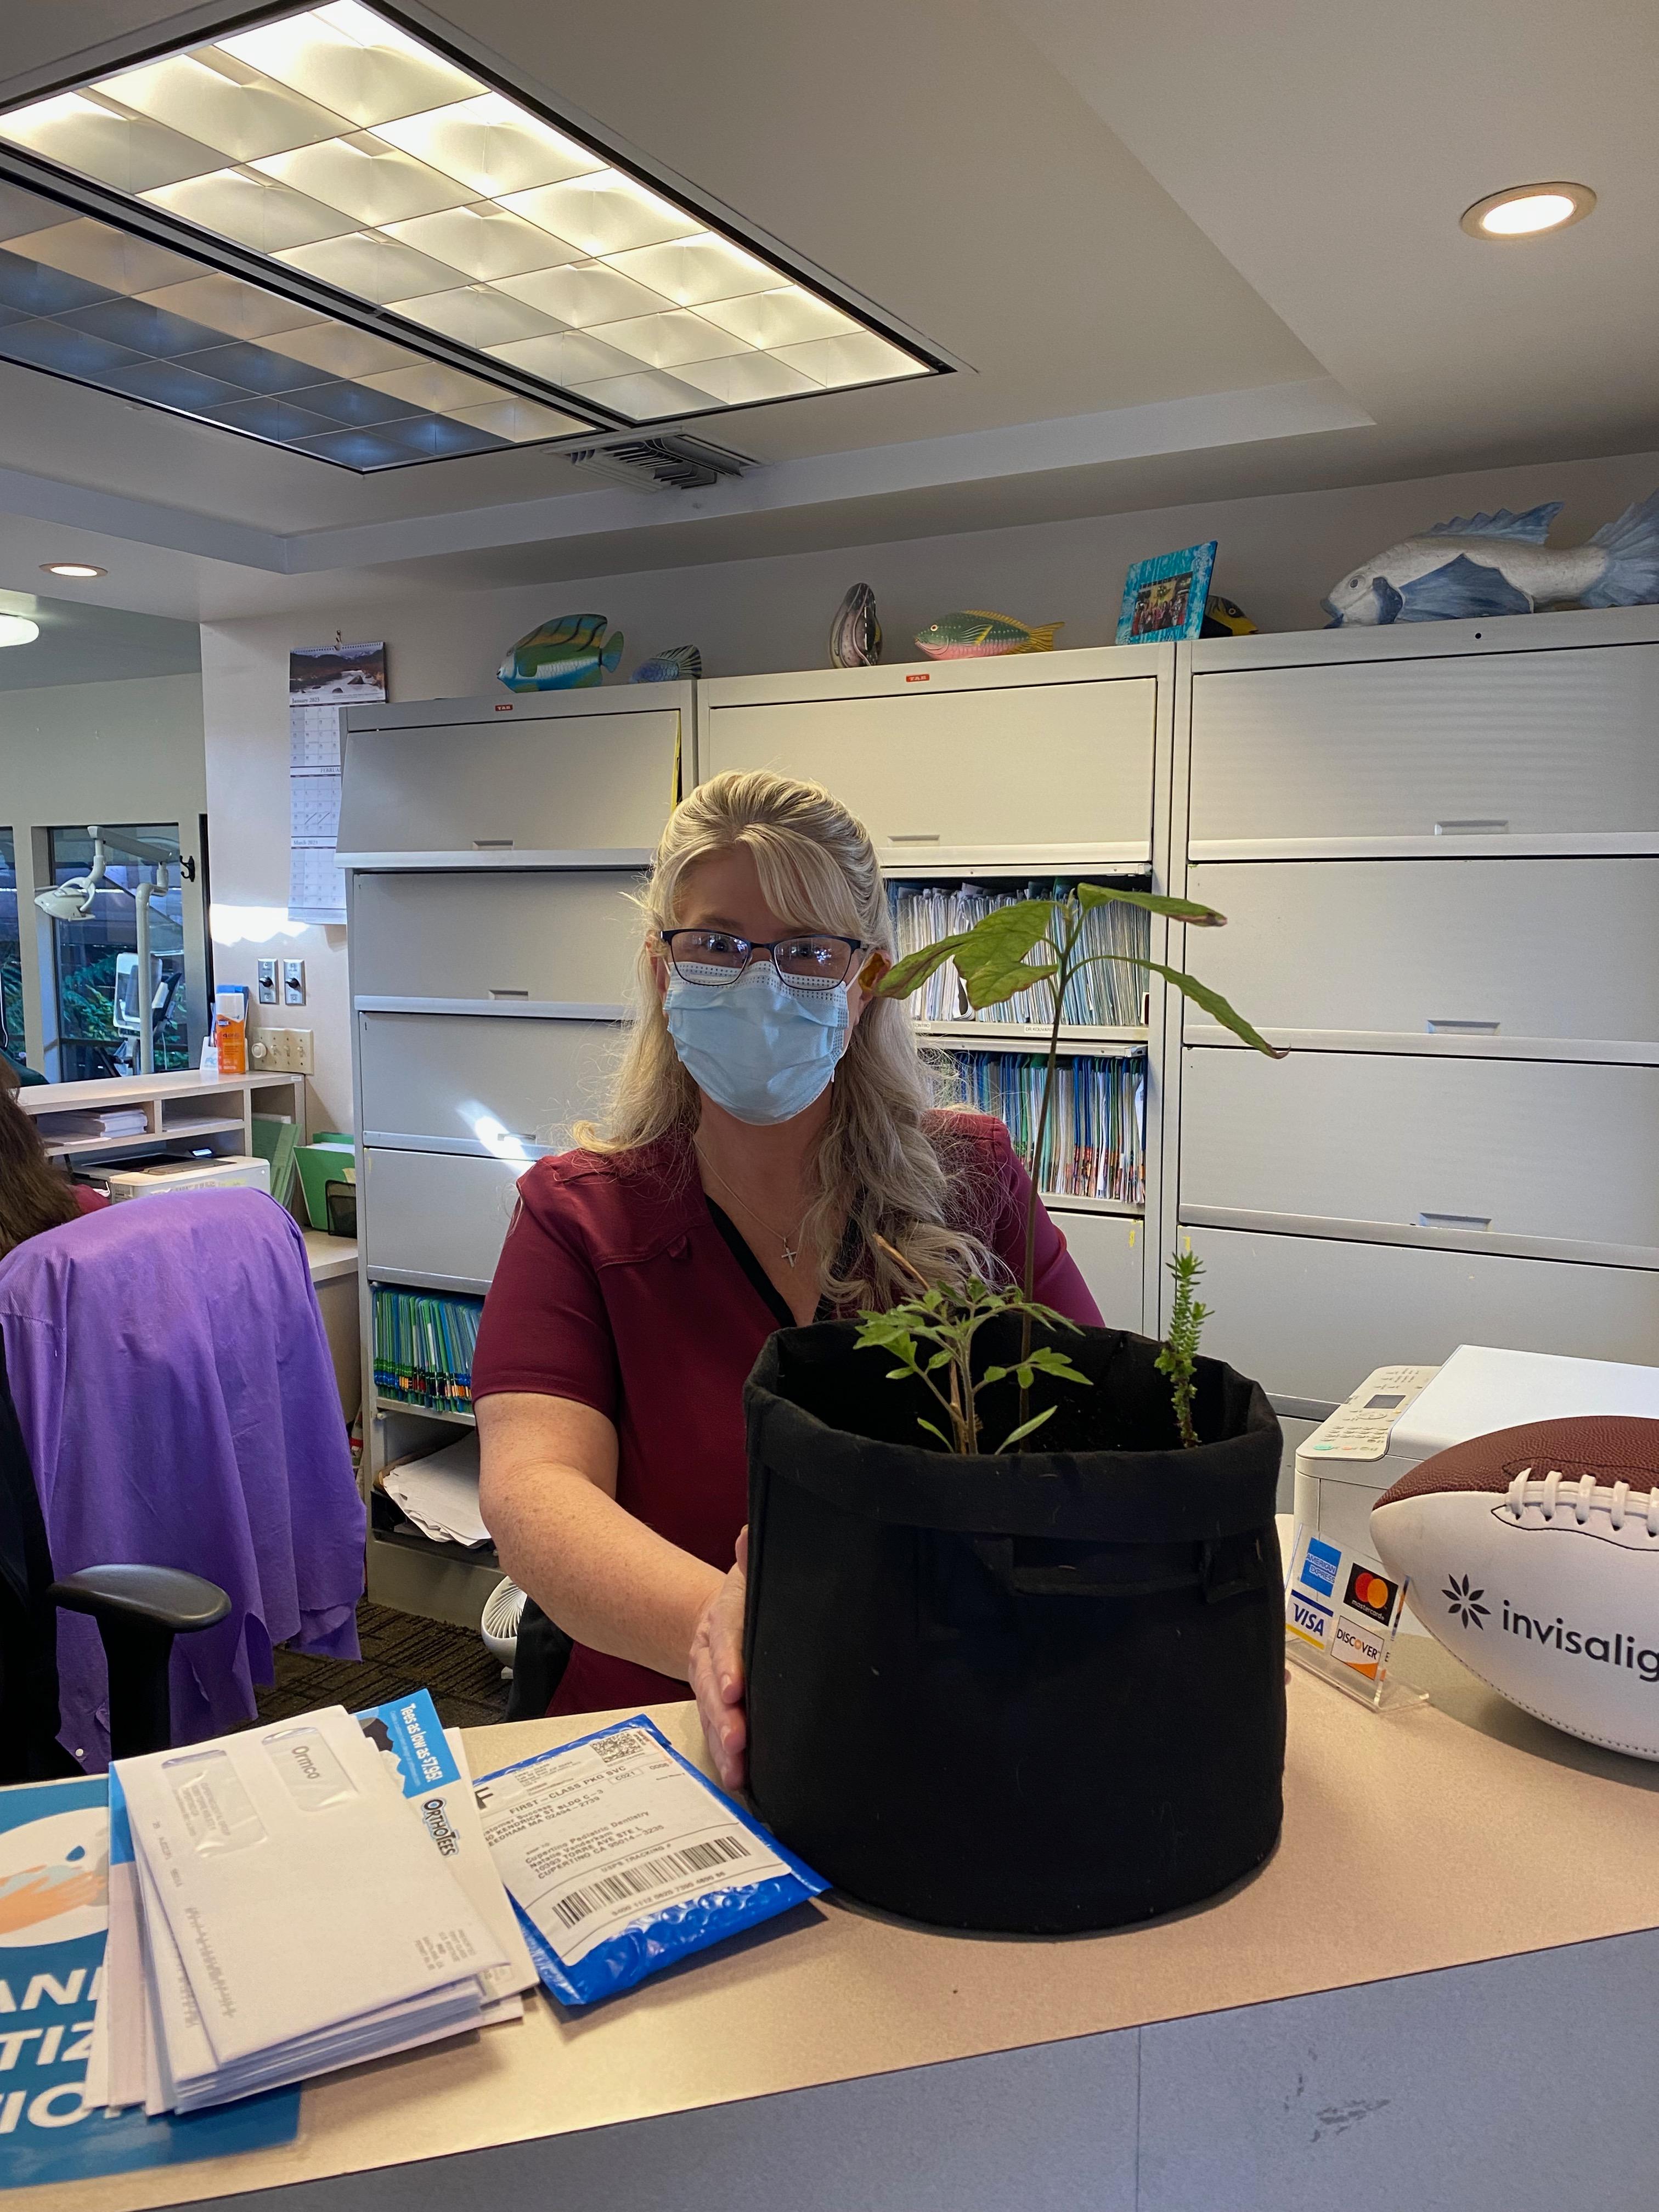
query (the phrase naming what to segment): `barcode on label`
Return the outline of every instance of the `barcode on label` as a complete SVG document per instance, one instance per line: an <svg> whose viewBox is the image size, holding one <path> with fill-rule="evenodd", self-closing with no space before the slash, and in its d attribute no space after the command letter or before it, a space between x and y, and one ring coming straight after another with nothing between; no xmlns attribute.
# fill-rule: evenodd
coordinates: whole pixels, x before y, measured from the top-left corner
<svg viewBox="0 0 1659 2212"><path fill-rule="evenodd" d="M704 1873L726 1863L751 1857L750 1847L736 1835L726 1835L692 1844L603 1876L552 1901L552 1908L567 1929L574 1929L593 1912L607 1905L620 1904L684 1875Z"/></svg>
<svg viewBox="0 0 1659 2212"><path fill-rule="evenodd" d="M642 1730L632 1728L593 1739L592 1749L603 1765L615 1765L654 1747L653 1739Z"/></svg>

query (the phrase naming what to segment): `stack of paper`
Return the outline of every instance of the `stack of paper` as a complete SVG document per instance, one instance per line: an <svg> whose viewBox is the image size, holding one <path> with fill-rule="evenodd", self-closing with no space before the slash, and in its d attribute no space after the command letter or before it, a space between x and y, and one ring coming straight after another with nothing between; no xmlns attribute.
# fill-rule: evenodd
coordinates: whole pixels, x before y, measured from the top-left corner
<svg viewBox="0 0 1659 2212"><path fill-rule="evenodd" d="M149 2112L190 2112L514 2015L534 1975L484 1845L465 1770L424 1692L356 1718L337 1707L184 1749L118 1763L111 1774L110 1935L90 2071L112 2108L142 2101Z"/></svg>
<svg viewBox="0 0 1659 2212"><path fill-rule="evenodd" d="M452 1444L429 1455L393 1464L382 1477L382 1488L415 1527L433 1540L455 1542L470 1547L485 1545L490 1538L479 1509L479 1449L476 1434L467 1434Z"/></svg>

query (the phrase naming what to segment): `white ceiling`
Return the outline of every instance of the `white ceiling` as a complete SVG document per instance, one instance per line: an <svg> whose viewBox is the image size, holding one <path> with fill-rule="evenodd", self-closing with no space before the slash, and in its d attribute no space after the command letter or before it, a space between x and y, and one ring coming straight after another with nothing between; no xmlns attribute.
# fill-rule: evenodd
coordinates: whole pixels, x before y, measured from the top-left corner
<svg viewBox="0 0 1659 2212"><path fill-rule="evenodd" d="M557 105L586 112L659 170L726 205L968 366L950 377L705 419L702 432L761 463L739 482L689 495L597 489L550 452L492 454L366 479L10 367L0 367L0 586L27 586L23 562L80 551L111 568L102 603L226 616L326 592L343 567L392 588L549 578L1636 447L1659 442L1659 287L1652 283L1659 173L1647 150L1659 11L1613 0L1396 0L1388 11L1314 0L1185 0L1179 9L1100 0L841 0L832 12L791 0L612 0L596 38L591 9L556 0L450 0L427 14ZM159 0L84 0L9 11L1 100L118 56L122 36L209 28L230 6L170 9ZM1583 179L1602 196L1595 217L1554 239L1500 246L1467 238L1456 217L1486 191L1549 175Z"/></svg>
<svg viewBox="0 0 1659 2212"><path fill-rule="evenodd" d="M27 643L0 649L0 692L133 678L198 672L200 666L200 631L197 623L117 607L89 605L43 593L0 589L0 614L26 617L36 623L40 635Z"/></svg>

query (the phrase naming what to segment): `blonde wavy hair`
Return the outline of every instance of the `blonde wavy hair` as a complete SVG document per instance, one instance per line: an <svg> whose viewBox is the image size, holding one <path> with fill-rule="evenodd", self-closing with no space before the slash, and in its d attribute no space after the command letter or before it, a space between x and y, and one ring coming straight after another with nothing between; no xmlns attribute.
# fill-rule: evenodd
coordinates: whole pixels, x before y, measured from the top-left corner
<svg viewBox="0 0 1659 2212"><path fill-rule="evenodd" d="M699 1091L673 1048L652 966L661 930L675 927L686 873L705 858L741 848L751 854L766 902L787 926L841 933L895 957L890 910L866 829L824 788L758 770L726 773L694 790L670 817L639 902L646 923L638 957L636 1013L603 1123L578 1122L573 1134L583 1150L625 1154L677 1133L690 1140L699 1122ZM881 1238L930 1283L1000 1279L1006 1272L986 1244L986 1194L975 1190L966 1150L952 1143L950 1115L935 1110L935 1082L919 1050L908 1006L897 999L873 998L866 1003L834 1075L831 1109L812 1168L813 1196L803 1225L812 1249L836 1256L846 1224L853 1228L854 1272L844 1276L826 1267L822 1288L834 1304L888 1304L916 1289L881 1249Z"/></svg>

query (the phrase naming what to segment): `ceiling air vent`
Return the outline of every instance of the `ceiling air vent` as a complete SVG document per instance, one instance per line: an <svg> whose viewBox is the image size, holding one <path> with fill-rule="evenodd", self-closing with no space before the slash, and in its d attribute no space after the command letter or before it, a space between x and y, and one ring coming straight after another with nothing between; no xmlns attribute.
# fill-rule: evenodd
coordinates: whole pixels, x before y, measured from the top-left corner
<svg viewBox="0 0 1659 2212"><path fill-rule="evenodd" d="M583 473L638 490L672 489L683 491L714 486L722 477L738 477L752 464L744 457L686 436L618 439L585 448L566 449L568 460Z"/></svg>

